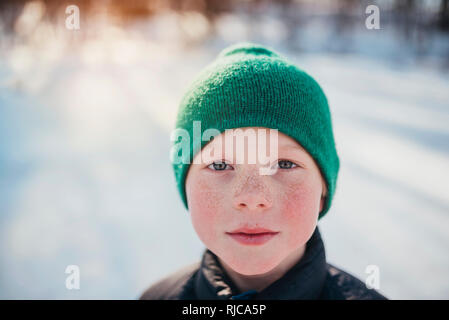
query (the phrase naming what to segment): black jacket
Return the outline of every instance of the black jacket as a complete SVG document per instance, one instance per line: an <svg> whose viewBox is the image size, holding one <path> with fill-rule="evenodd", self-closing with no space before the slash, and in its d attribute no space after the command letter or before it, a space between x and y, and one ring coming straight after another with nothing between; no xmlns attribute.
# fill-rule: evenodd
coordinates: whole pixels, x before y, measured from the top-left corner
<svg viewBox="0 0 449 320"><path fill-rule="evenodd" d="M204 251L201 261L191 264L160 280L151 286L141 295L140 299L149 300L213 300L240 299L263 300L267 299L278 300L297 300L302 299L317 300L388 299L373 289L368 289L364 283L350 274L326 262L324 244L317 226L312 236L308 241L305 253L301 260L282 277L260 292L252 290L240 293L219 263L214 253L207 249Z"/></svg>

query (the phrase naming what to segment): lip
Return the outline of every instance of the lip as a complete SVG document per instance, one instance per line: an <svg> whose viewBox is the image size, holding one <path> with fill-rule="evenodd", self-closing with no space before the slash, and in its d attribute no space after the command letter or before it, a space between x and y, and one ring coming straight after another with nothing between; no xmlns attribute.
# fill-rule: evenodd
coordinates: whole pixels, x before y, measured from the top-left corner
<svg viewBox="0 0 449 320"><path fill-rule="evenodd" d="M268 233L279 233L277 232L269 229L263 228L254 228L242 227L244 228L239 228L228 233L242 233L251 234Z"/></svg>
<svg viewBox="0 0 449 320"><path fill-rule="evenodd" d="M276 236L279 232L263 228L240 228L230 232L226 232L229 236L241 244L246 245L261 245L269 241Z"/></svg>

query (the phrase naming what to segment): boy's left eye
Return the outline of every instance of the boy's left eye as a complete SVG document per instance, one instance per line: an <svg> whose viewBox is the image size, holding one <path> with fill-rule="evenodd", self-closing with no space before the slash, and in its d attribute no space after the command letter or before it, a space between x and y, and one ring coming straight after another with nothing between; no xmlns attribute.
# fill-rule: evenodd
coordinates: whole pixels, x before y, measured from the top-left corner
<svg viewBox="0 0 449 320"><path fill-rule="evenodd" d="M278 163L279 168L284 169L290 169L294 167L296 167L298 166L294 163L288 160L279 160Z"/></svg>

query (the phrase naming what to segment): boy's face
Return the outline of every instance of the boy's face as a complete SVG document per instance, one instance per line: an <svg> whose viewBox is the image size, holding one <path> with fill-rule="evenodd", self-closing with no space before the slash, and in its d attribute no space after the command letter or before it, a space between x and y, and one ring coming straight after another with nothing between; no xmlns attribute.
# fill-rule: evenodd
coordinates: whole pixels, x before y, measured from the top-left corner
<svg viewBox="0 0 449 320"><path fill-rule="evenodd" d="M202 152L210 155L206 162L202 160L201 152L197 153L186 178L186 191L190 214L194 228L202 242L215 254L236 272L246 275L262 274L272 270L303 247L311 236L316 226L324 201L322 195L325 189L324 181L314 160L294 139L278 131L277 148L277 158L269 161L277 169L275 173L263 176L258 169L263 166L257 158L256 163L249 161L249 154L256 151L255 146L244 142L244 147L226 144L225 133L217 136L203 148ZM241 228L263 228L274 232L257 235L244 233L261 232L256 230L243 230L243 234L235 231ZM265 130L268 141L271 133L268 128L248 127L239 129L244 131L248 129ZM235 161L240 156L244 156L245 161ZM231 147L234 152L228 153ZM220 149L222 153L214 151Z"/></svg>

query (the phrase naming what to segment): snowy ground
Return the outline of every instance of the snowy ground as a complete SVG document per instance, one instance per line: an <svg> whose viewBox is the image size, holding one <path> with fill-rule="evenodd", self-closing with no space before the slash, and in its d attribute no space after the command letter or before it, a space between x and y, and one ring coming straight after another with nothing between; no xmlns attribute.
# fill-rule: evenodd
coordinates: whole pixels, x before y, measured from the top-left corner
<svg viewBox="0 0 449 320"><path fill-rule="evenodd" d="M186 264L198 260L204 247L194 232L176 189L169 161L169 135L182 91L192 77L216 55L226 42L241 40L238 36L183 50L175 44L176 34L162 40L158 35L142 36L141 29L125 31L108 27L95 41L87 39L67 52L67 44L45 39L3 49L0 67L0 298L76 299L80 298L135 299L152 282ZM320 223L329 261L365 280L367 265L377 265L380 270L380 292L390 298L413 299L449 298L449 196L444 182L449 181L449 77L443 72L424 66L407 64L402 67L384 59L364 58L360 55L337 55L321 53L295 53L272 42L274 46L315 77L324 89L330 102L341 165L337 191L332 209ZM69 291L65 287L65 266L74 264L81 268L81 289ZM161 20L158 31L168 21Z"/></svg>

